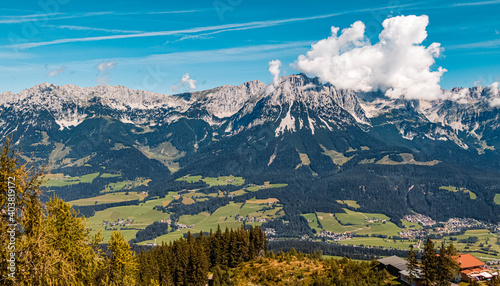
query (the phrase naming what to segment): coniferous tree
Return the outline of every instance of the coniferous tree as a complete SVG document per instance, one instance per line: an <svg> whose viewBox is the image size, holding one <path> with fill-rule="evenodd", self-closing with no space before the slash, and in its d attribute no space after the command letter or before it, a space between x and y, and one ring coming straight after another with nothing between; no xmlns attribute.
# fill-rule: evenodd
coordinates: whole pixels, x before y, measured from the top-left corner
<svg viewBox="0 0 500 286"><path fill-rule="evenodd" d="M86 219L78 217L76 212L69 205L59 198L53 198L47 204L47 222L54 232L50 237L54 246L61 253L65 253L67 264L76 270L74 276L75 282L81 283L87 285L92 283L97 272L102 267L104 262L101 256L97 245L103 241L100 232L94 237L89 236L89 231L86 226Z"/></svg>
<svg viewBox="0 0 500 286"><path fill-rule="evenodd" d="M122 286L129 285L134 285L138 268L136 258L134 254L130 249L130 245L125 240L123 236L120 232L113 232L110 240L108 248L111 252L111 256L108 260L108 274L113 285L118 285Z"/></svg>
<svg viewBox="0 0 500 286"><path fill-rule="evenodd" d="M209 237L210 245L210 258L211 266L222 265L225 260L225 256L224 258L225 253L223 243L223 234L221 230L220 225L218 225L218 227L214 235Z"/></svg>
<svg viewBox="0 0 500 286"><path fill-rule="evenodd" d="M412 281L419 276L419 269L418 262L414 248L412 244L410 247L410 249L407 261L407 271L409 272L409 276L411 282Z"/></svg>
<svg viewBox="0 0 500 286"><path fill-rule="evenodd" d="M102 254L97 247L102 240L99 233L94 237L89 236L84 219L79 218L69 205L56 198L51 199L45 207L40 200L41 192L39 188L43 179L43 174L32 171L25 165L20 165L16 153L10 150L9 140L7 139L0 156L0 186L8 192L2 192L1 200L2 214L0 238L2 245L8 242L9 216L15 220L16 225L14 229L16 239L15 243L16 271L15 276L17 281L16 285L89 285L94 282L97 274L97 269L102 266L103 260ZM0 285L12 285L12 281L5 273L6 267L1 268ZM2 247L0 264L4 266L7 249ZM16 210L9 215L9 203L13 203Z"/></svg>
<svg viewBox="0 0 500 286"><path fill-rule="evenodd" d="M187 242L189 251L188 256L189 257L188 268L189 279L187 284L192 285L205 285L206 283L208 272L208 259L205 253L205 250L203 246L203 239L204 239L202 235L198 236L197 240L193 239L193 238L190 232L188 232Z"/></svg>
<svg viewBox="0 0 500 286"><path fill-rule="evenodd" d="M427 238L422 259L423 268L423 272L424 276L422 281L424 286L429 286L433 285L437 280L437 258L435 249L434 244L430 238Z"/></svg>
<svg viewBox="0 0 500 286"><path fill-rule="evenodd" d="M212 285L215 286L221 286L221 272L222 272L219 267L220 266L213 267L211 271L213 275L212 278Z"/></svg>
<svg viewBox="0 0 500 286"><path fill-rule="evenodd" d="M442 241L439 252L437 269L438 273L437 285L442 286L446 286L451 285L451 280L457 276L459 268L458 264L454 258L457 254L453 244L450 244L447 248Z"/></svg>
<svg viewBox="0 0 500 286"><path fill-rule="evenodd" d="M173 258L172 265L173 263L172 275L173 281L175 285L187 285L188 281L188 271L187 273L189 263L188 250L188 245L186 242L186 240L182 238L173 242L172 247L173 254Z"/></svg>

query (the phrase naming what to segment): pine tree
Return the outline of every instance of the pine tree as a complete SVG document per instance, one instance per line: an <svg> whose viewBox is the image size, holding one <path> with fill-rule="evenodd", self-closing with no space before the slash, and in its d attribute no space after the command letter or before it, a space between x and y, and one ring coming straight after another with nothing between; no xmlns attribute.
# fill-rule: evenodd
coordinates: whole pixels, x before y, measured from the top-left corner
<svg viewBox="0 0 500 286"><path fill-rule="evenodd" d="M229 233L228 254L228 267L233 268L237 266L239 262L240 253L239 252L238 246L237 235L235 231L231 230Z"/></svg>
<svg viewBox="0 0 500 286"><path fill-rule="evenodd" d="M13 214L17 224L16 233L16 272L17 285L91 285L95 280L97 270L102 264L102 257L96 246L102 241L99 233L93 237L89 236L85 220L77 216L70 206L59 199L53 198L44 206L40 199L41 192L39 188L43 179L43 173L36 173L26 165L20 165L16 153L11 151L8 138L0 156L0 181L1 187L10 190L9 182L13 182L13 193L1 192L2 207L9 206L7 202L15 203L17 211ZM3 219L0 223L1 228L0 237L2 244L8 241L4 231L8 225L8 221ZM0 285L11 285L4 272L6 268L1 268ZM3 259L6 254L3 247L0 252ZM9 209L2 209L2 214L9 214ZM0 265L7 260L1 259Z"/></svg>
<svg viewBox="0 0 500 286"><path fill-rule="evenodd" d="M437 258L435 249L434 244L430 238L427 238L422 259L423 268L423 272L424 276L422 281L424 286L429 286L434 285L437 279Z"/></svg>
<svg viewBox="0 0 500 286"><path fill-rule="evenodd" d="M416 278L418 277L419 273L418 261L417 260L416 253L415 253L413 245L411 245L410 248L407 261L407 270L409 273L409 277L410 281L412 281Z"/></svg>
<svg viewBox="0 0 500 286"><path fill-rule="evenodd" d="M53 231L52 235L50 235L51 243L59 252L65 254L67 265L76 270L73 279L83 284L88 284L92 283L94 277L101 266L100 261L100 253L98 249L98 244L103 241L99 233L96 237L92 238L88 235L89 231L86 226L86 219L77 217L77 213L70 206L62 200L57 198L52 198L47 205L47 222ZM63 273L62 269L58 270Z"/></svg>
<svg viewBox="0 0 500 286"><path fill-rule="evenodd" d="M188 252L188 245L185 239L182 238L178 240L173 242L172 247L173 256L172 265L172 275L173 281L175 285L187 285L188 279L189 279L187 270L188 270L189 261Z"/></svg>
<svg viewBox="0 0 500 286"><path fill-rule="evenodd" d="M123 236L120 232L113 232L110 240L108 248L111 252L111 256L108 261L109 265L109 276L111 281L113 281L114 285L134 285L138 268L135 255L133 253L130 249L130 245L125 240Z"/></svg>
<svg viewBox="0 0 500 286"><path fill-rule="evenodd" d="M219 265L222 265L225 259L225 257L224 259L225 253L224 248L222 243L223 239L223 235L221 230L220 225L218 225L217 230L214 235L209 237L210 245L210 263L212 267Z"/></svg>
<svg viewBox="0 0 500 286"><path fill-rule="evenodd" d="M219 267L220 266L215 266L217 267L212 268L211 272L213 273L212 281L212 285L215 286L221 286L221 272L222 272Z"/></svg>
<svg viewBox="0 0 500 286"><path fill-rule="evenodd" d="M13 278L30 283L43 282L43 276L51 271L46 267L35 267L46 262L51 262L58 258L58 254L48 250L46 245L41 241L36 241L44 239L43 235L46 231L46 226L43 222L43 206L39 199L40 193L39 188L41 173L30 177L27 165L20 165L17 153L10 148L10 140L7 136L1 152L0 157L0 186L1 190L0 203L0 213L3 217L0 221L0 244L5 247L0 248L0 285L14 285ZM15 264L13 277L8 277L11 271L7 269L12 252L14 256ZM38 249L36 245L41 242L42 243ZM11 241L11 237L16 240Z"/></svg>
<svg viewBox="0 0 500 286"><path fill-rule="evenodd" d="M439 252L437 271L438 271L438 281L437 285L442 286L446 286L451 285L451 279L457 276L459 267L455 259L454 258L457 254L453 244L450 244L447 248L443 242L442 242Z"/></svg>
<svg viewBox="0 0 500 286"><path fill-rule="evenodd" d="M190 233L188 237L189 251L189 262L188 271L190 278L189 285L205 285L207 281L208 273L208 259L205 253L205 249L201 243L200 244L201 240L196 241L191 238L189 240Z"/></svg>

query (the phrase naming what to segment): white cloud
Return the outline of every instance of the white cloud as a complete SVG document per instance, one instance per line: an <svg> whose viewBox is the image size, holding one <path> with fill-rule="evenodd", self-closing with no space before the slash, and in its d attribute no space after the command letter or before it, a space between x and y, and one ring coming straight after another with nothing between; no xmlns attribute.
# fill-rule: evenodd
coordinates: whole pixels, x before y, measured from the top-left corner
<svg viewBox="0 0 500 286"><path fill-rule="evenodd" d="M495 107L500 107L499 85L499 82L495 82L486 88L488 89L489 93L489 102L490 106Z"/></svg>
<svg viewBox="0 0 500 286"><path fill-rule="evenodd" d="M50 71L45 75L48 77L55 77L59 74L65 72L66 68L66 66L62 66L56 69L54 69Z"/></svg>
<svg viewBox="0 0 500 286"><path fill-rule="evenodd" d="M97 70L100 72L107 72L107 71L115 68L116 64L115 60L110 62L104 62L100 63L97 67Z"/></svg>
<svg viewBox="0 0 500 286"><path fill-rule="evenodd" d="M280 70L281 62L278 60L274 60L269 62L269 72L272 74L273 78L273 84L276 88L278 86L279 82Z"/></svg>
<svg viewBox="0 0 500 286"><path fill-rule="evenodd" d="M98 73L97 76L97 83L100 85L105 85L109 83L109 71L115 68L117 62L113 61L108 61L110 62L103 62L99 64L96 68Z"/></svg>
<svg viewBox="0 0 500 286"><path fill-rule="evenodd" d="M433 43L428 47L421 45L427 36L426 28L428 24L428 16L400 16L386 19L383 23L383 29L379 36L379 42L373 45L369 41L365 36L365 26L363 22L357 21L338 35L339 28L331 27L332 35L328 38L317 42L307 54L299 56L295 63L295 68L300 71L317 76L322 80L329 82L339 88L367 91L382 90L388 97L395 98L404 97L408 99L426 99L431 100L439 98L443 94L439 84L442 74L447 71L440 67L435 71L431 71L436 57L440 56L442 49L439 43Z"/></svg>
<svg viewBox="0 0 500 286"><path fill-rule="evenodd" d="M165 31L150 32L126 34L122 35L116 35L92 37L74 38L58 39L49 41L24 43L8 46L0 46L19 49L27 49L44 46L68 43L97 41L147 37L152 37L176 35L195 34L202 33L201 36L206 35L232 31L264 28L291 23L330 18L342 15L354 13L372 12L380 10L386 10L391 8L412 6L415 4L405 4L407 5L391 6L386 6L375 8L370 8L346 11L335 13L297 18L292 18L277 20L258 21L243 23L229 24L201 27L197 27L188 29ZM181 13L195 11L197 10L189 10L187 11L177 11ZM123 13L123 15L133 14L135 13ZM103 12L105 13L118 14L111 12Z"/></svg>
<svg viewBox="0 0 500 286"><path fill-rule="evenodd" d="M48 19L48 17L54 16L61 15L61 13L42 13L40 14L20 15L18 15L0 16L0 24L10 24L27 22L34 21L38 21Z"/></svg>
<svg viewBox="0 0 500 286"><path fill-rule="evenodd" d="M170 87L171 91L175 92L179 90L180 89L187 89L192 90L196 89L196 86L197 80L191 79L189 75L189 73L187 73L183 75L181 80L178 85L174 85Z"/></svg>
<svg viewBox="0 0 500 286"><path fill-rule="evenodd" d="M500 39L495 39L497 40L491 40L478 42L472 43L455 45L447 47L447 49L451 50L455 50L459 49L461 50L466 49L485 48L495 48L499 46L500 46Z"/></svg>
<svg viewBox="0 0 500 286"><path fill-rule="evenodd" d="M181 82L184 83L188 84L189 85L189 89L196 89L196 83L197 81L190 78L189 74L187 73L184 75L183 76Z"/></svg>
<svg viewBox="0 0 500 286"><path fill-rule="evenodd" d="M144 33L144 31L132 30L111 29L99 28L82 26L66 25L47 25L47 27L52 27L60 29L66 29L80 31L94 31L101 32L120 33Z"/></svg>
<svg viewBox="0 0 500 286"><path fill-rule="evenodd" d="M0 16L0 24L7 24L20 23L42 21L57 20L79 18L91 17L98 16L105 16L109 15L118 16L141 15L173 14L186 13L192 13L202 11L200 10L181 10L181 11L139 12L119 12L113 11L91 12L70 14L60 13L45 13L25 15L8 15Z"/></svg>

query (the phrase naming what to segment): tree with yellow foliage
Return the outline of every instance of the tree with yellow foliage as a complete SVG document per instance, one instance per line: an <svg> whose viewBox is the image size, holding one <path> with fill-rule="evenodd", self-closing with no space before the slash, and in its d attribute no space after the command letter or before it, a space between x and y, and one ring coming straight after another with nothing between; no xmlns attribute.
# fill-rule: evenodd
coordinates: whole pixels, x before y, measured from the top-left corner
<svg viewBox="0 0 500 286"><path fill-rule="evenodd" d="M107 259L108 271L108 276L112 284L109 285L124 286L135 285L135 280L138 268L138 264L135 256L128 243L120 232L116 231L112 233L108 248L111 252L111 256Z"/></svg>
<svg viewBox="0 0 500 286"><path fill-rule="evenodd" d="M137 269L137 265L134 254L130 250L130 246L119 233L114 233L109 243L111 257L107 257L97 246L103 241L100 232L92 237L86 224L86 219L78 216L71 206L58 198L52 198L45 206L40 199L41 193L40 188L43 178L43 173L35 173L29 169L27 165L20 165L17 154L10 150L10 144L7 138L0 155L0 186L1 190L0 205L1 218L0 223L0 241L1 245L0 254L0 285L114 285L135 285L135 277Z"/></svg>

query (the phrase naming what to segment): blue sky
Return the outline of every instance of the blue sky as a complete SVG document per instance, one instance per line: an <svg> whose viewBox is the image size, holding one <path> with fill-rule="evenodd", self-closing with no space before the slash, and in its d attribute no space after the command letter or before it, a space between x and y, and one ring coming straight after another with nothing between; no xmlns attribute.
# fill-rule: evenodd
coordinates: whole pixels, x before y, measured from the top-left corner
<svg viewBox="0 0 500 286"><path fill-rule="evenodd" d="M39 1L3 1L0 5L0 82L0 92L9 91L17 92L43 82L84 86L95 86L99 84L123 85L128 87L170 94L173 86L178 86L178 92L189 89L189 85L182 86L178 83L186 72L196 83L196 91L227 84L237 85L243 82L257 79L269 84L273 79L268 70L268 62L278 59L282 62L281 75L297 73L292 64L315 43L330 36L330 27L347 28L356 21L365 22L367 36L373 44L377 41L384 19L399 15L425 15L429 16L428 36L422 45L427 46L434 42L441 43L444 51L435 64L448 70L442 77L441 86L447 89L458 86L488 85L500 79L500 0L424 1L377 1L263 1L251 0L167 1L110 1L43 0Z"/></svg>

